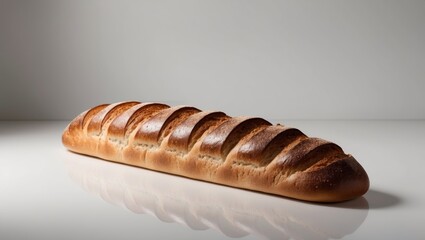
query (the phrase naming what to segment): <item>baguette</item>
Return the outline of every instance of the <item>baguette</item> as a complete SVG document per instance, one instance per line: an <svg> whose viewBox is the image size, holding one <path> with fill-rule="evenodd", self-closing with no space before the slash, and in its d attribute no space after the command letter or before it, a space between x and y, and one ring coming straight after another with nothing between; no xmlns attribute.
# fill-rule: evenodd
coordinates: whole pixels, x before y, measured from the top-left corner
<svg viewBox="0 0 425 240"><path fill-rule="evenodd" d="M231 117L222 112L213 111L209 112L188 106L179 106L171 107L165 104L130 101L96 106L78 115L65 129L62 136L62 143L71 151L111 161L163 172L214 183L302 200L318 202L338 202L353 199L366 193L369 187L369 179L364 169L351 155L347 154L336 144L322 139L308 137L297 129L278 124L274 125L264 119L256 117Z"/></svg>

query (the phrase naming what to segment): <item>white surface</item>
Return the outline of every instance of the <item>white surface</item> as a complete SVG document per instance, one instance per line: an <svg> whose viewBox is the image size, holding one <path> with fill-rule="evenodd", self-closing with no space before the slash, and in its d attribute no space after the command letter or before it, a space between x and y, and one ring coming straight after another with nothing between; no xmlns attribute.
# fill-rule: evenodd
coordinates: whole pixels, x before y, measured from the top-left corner
<svg viewBox="0 0 425 240"><path fill-rule="evenodd" d="M309 135L322 137L336 142L355 156L368 172L371 182L371 189L364 197L344 203L329 205L313 204L205 183L108 162L71 153L65 150L60 140L62 130L67 122L0 122L0 239L209 239L219 239L237 237L244 239L328 239L333 238L356 239L425 239L423 228L425 207L425 193L423 186L423 170L425 166L425 121L290 121L286 124L298 127Z"/></svg>
<svg viewBox="0 0 425 240"><path fill-rule="evenodd" d="M263 1L259 0L138 0L72 0L47 0L15 1L2 0L0 7L0 119L69 119L82 111L97 104L127 100L156 101L174 104L195 104L202 109L218 109L232 115L253 115L276 119L425 119L425 1L395 0L360 0L350 1L330 0L322 1L300 0Z"/></svg>

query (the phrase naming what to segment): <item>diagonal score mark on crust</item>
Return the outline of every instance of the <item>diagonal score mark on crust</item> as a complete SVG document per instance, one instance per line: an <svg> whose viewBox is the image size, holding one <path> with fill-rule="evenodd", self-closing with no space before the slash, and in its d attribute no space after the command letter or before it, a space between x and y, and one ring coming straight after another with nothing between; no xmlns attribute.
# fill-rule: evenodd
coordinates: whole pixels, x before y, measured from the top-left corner
<svg viewBox="0 0 425 240"><path fill-rule="evenodd" d="M164 109L169 108L171 107L167 105L159 103L146 103L145 107L143 107L143 111L137 111L132 115L127 124L125 127L125 138L127 138L130 133L140 124L141 124Z"/></svg>
<svg viewBox="0 0 425 240"><path fill-rule="evenodd" d="M119 102L121 103L111 104L106 107L93 116L87 127L87 132L93 135L97 136L101 135L105 128L104 126L109 124L115 117L129 108L139 103L140 102Z"/></svg>
<svg viewBox="0 0 425 240"><path fill-rule="evenodd" d="M193 115L197 113L202 112L199 109L191 107L183 107L177 111L171 116L166 121L161 129L159 136L158 144L160 145L164 138L174 131L173 130L188 118Z"/></svg>
<svg viewBox="0 0 425 240"><path fill-rule="evenodd" d="M108 131L109 139L113 141L115 140L119 140L122 142L128 142L128 136L137 126L139 124L150 118L161 110L169 107L168 105L157 103L141 103L136 105L135 105L116 117L109 126Z"/></svg>
<svg viewBox="0 0 425 240"><path fill-rule="evenodd" d="M107 107L110 104L101 104L103 105L99 105L86 111L86 113L84 116L82 121L81 122L81 129L83 129L85 133L87 130L88 125L92 118L100 111Z"/></svg>
<svg viewBox="0 0 425 240"><path fill-rule="evenodd" d="M276 166L280 169L279 174L283 177L289 177L297 172L304 171L314 166L318 167L317 168L326 166L332 162L342 158L346 157L346 155L340 147L334 143L322 139L316 138L306 138L301 141L292 148L287 152L283 154L279 154L274 161Z"/></svg>
<svg viewBox="0 0 425 240"><path fill-rule="evenodd" d="M221 124L212 131L206 135L202 142L200 150L200 155L208 155L214 158L220 158L224 161L231 150L241 139L257 128L264 126L271 125L269 122L261 118L237 117L239 118L231 118Z"/></svg>
<svg viewBox="0 0 425 240"><path fill-rule="evenodd" d="M171 132L168 142L168 151L177 151L181 152L185 154L192 149L193 145L200 139L202 135L229 118L228 116L221 112L206 112L202 112L196 113L190 116L184 121L175 127L174 131Z"/></svg>
<svg viewBox="0 0 425 240"><path fill-rule="evenodd" d="M134 136L135 142L138 145L159 146L161 142L165 135L168 135L177 124L193 114L200 111L196 108L185 106L177 106L161 110L142 124L134 131L137 131Z"/></svg>
<svg viewBox="0 0 425 240"><path fill-rule="evenodd" d="M281 125L276 125L272 126L268 126L250 137L246 141L242 141L236 146L234 150L236 153L232 164L245 165L252 165L256 167L264 167L271 163L274 158L281 152L291 146L294 141L299 138L307 138L302 132L294 128L285 127Z"/></svg>

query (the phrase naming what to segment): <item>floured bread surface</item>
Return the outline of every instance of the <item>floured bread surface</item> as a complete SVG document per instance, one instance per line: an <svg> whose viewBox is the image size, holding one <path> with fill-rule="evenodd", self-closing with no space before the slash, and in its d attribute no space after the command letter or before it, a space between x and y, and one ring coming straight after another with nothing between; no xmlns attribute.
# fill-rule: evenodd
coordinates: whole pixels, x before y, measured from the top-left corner
<svg viewBox="0 0 425 240"><path fill-rule="evenodd" d="M264 119L256 117L231 117L222 112L211 111L207 112L188 106L170 106L159 103L144 103L132 101L96 106L78 115L64 130L62 138L63 144L71 151L112 161L200 180L303 200L322 202L337 202L355 198L366 193L369 187L369 179L364 169L351 155L345 154L341 147L331 142L322 139L309 137L297 129L278 124L274 125Z"/></svg>

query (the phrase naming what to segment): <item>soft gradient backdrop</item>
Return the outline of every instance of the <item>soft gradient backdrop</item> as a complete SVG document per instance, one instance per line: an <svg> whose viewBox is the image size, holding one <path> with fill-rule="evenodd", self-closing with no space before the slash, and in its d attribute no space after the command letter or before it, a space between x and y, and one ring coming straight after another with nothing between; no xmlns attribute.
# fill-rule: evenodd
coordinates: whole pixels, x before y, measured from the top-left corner
<svg viewBox="0 0 425 240"><path fill-rule="evenodd" d="M70 119L87 108L100 103L127 100L160 101L172 104L188 104L204 109L222 110L232 115L254 115L275 119L425 119L425 1L196 1L138 1L80 0L72 1L52 0L16 1L0 0L0 119Z"/></svg>

